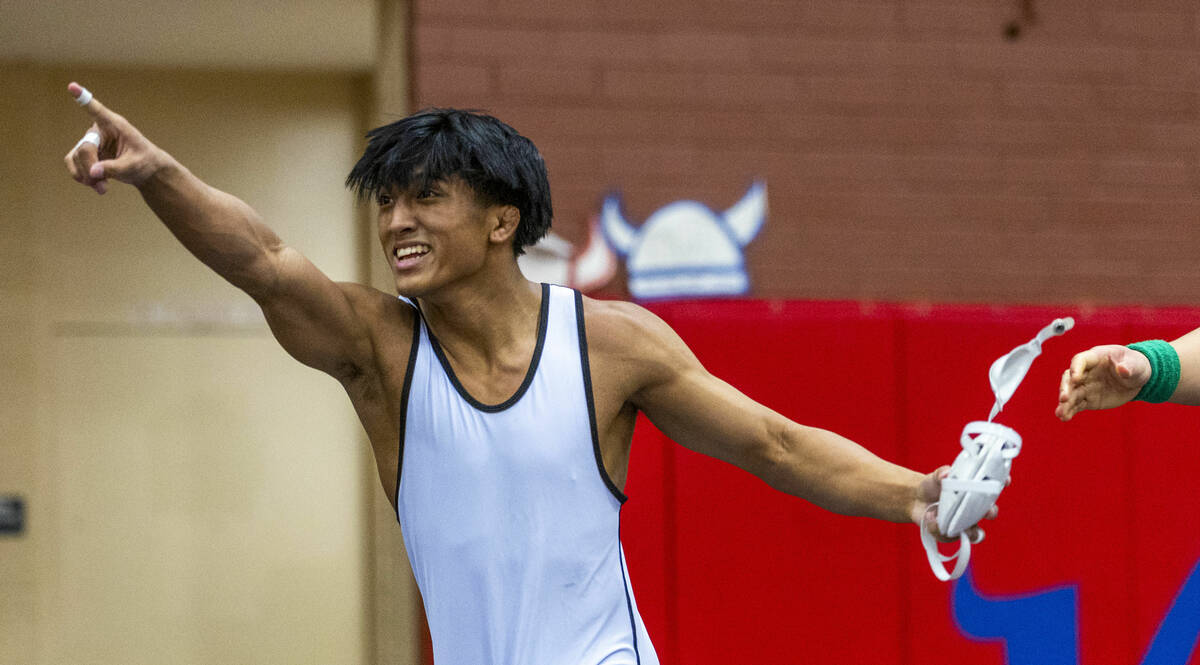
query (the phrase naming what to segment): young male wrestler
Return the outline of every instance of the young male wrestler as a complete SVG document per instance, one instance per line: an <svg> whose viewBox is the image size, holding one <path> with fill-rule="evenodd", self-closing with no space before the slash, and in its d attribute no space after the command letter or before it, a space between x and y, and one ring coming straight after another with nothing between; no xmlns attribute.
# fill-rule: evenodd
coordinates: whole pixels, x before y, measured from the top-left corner
<svg viewBox="0 0 1200 665"><path fill-rule="evenodd" d="M428 110L372 131L366 152L348 177L348 185L377 204L377 231L400 297L358 284L335 283L275 235L240 199L211 188L78 85L68 87L95 123L65 160L74 179L103 193L110 179L135 186L154 213L196 257L259 303L277 340L296 360L334 376L344 387L372 444L381 483L394 504L425 606L438 665L497 663L534 665L658 662L634 601L619 540L619 519L635 417L640 410L679 444L744 468L778 489L839 513L921 524L927 505L939 497L941 470L925 476L885 461L837 434L793 423L708 373L674 332L653 314L631 303L591 300L562 287L531 283L519 271L516 256L547 232L552 214L545 166L533 143L493 117L455 110Z"/></svg>

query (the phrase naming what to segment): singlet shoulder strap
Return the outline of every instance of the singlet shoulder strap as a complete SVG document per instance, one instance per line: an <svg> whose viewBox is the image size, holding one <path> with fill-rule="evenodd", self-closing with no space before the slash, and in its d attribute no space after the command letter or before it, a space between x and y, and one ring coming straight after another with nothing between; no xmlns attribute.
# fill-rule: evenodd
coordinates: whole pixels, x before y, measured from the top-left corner
<svg viewBox="0 0 1200 665"><path fill-rule="evenodd" d="M408 407L410 392L420 344L422 323L420 313L414 304L412 308L413 322L412 337L402 390L399 412L398 435L398 449L394 504L398 510L399 502L399 492L404 458L405 434L408 417ZM400 298L406 302L413 303L402 297Z"/></svg>
<svg viewBox="0 0 1200 665"><path fill-rule="evenodd" d="M575 289L574 294L574 305L580 355L580 361L590 427L593 450L597 467L604 484L617 500L622 504L627 500L627 496L618 488L608 473L604 463L599 440L596 412L591 376L582 293Z"/></svg>

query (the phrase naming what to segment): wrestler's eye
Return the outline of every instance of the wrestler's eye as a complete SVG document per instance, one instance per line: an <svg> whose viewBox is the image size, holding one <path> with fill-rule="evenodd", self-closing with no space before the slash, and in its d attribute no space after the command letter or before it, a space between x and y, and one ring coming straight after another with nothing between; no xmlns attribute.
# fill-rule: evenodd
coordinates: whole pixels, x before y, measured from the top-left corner
<svg viewBox="0 0 1200 665"><path fill-rule="evenodd" d="M416 198L419 199L428 199L436 197L439 194L435 188L426 188L418 191Z"/></svg>
<svg viewBox="0 0 1200 665"><path fill-rule="evenodd" d="M376 198L376 203L381 207L386 207L392 203L392 199L389 195L385 194L379 194Z"/></svg>

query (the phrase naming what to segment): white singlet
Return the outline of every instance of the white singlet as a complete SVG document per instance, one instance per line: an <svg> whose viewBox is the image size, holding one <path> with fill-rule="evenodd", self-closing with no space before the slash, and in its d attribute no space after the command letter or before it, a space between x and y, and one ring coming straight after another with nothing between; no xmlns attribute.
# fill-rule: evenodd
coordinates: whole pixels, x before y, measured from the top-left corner
<svg viewBox="0 0 1200 665"><path fill-rule="evenodd" d="M404 390L396 505L410 562L424 602L436 665L658 665L658 661L634 601L619 537L619 512L625 498L608 477L600 456L580 295L563 287L543 285L537 343L524 382L512 397L499 405L484 405L470 396L458 381L437 342L420 316Z"/></svg>

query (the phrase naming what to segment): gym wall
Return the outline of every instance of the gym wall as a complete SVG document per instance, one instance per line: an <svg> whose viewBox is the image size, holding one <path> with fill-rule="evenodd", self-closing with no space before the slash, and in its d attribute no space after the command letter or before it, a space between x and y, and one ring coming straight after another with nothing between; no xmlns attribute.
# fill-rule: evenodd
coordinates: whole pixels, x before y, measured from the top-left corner
<svg viewBox="0 0 1200 665"><path fill-rule="evenodd" d="M1016 40L1005 39L1006 27L1023 16L1018 0L712 1L569 0L564 2L414 1L414 77L416 106L453 105L488 109L536 141L548 161L559 233L580 244L604 194L619 190L635 224L671 201L692 198L721 211L737 201L754 178L768 181L770 210L766 225L746 253L755 297L953 302L1200 303L1200 281L1192 278L1200 246L1197 155L1198 6L1187 1L1033 0L1035 22L1020 22Z"/></svg>
<svg viewBox="0 0 1200 665"><path fill-rule="evenodd" d="M192 258L146 208L135 189L114 184L103 198L70 180L61 159L91 123L65 92L68 81L79 80L212 185L235 192L258 209L277 231L336 279L361 279L361 220L341 182L359 152L367 93L361 76L173 69L60 67L9 62L0 69L3 86L0 175L3 227L0 240L0 492L23 496L28 516L24 534L0 537L0 663L371 663L368 510L379 491L361 429L338 383L293 361L274 341L253 302Z"/></svg>
<svg viewBox="0 0 1200 665"><path fill-rule="evenodd" d="M668 203L689 198L724 211L761 178L770 190L766 225L746 250L751 299L652 304L718 376L797 421L841 432L897 462L928 470L954 460L963 424L988 415L987 366L1057 316L1075 315L1078 329L1050 344L1001 420L1027 437L997 523L976 553L970 580L947 586L933 579L913 527L835 516L775 492L745 473L678 447L642 421L635 436L623 535L639 605L665 663L865 663L1192 663L1200 604L1200 542L1174 511L1195 503L1190 482L1200 461L1190 440L1200 417L1189 408L1142 405L1061 424L1052 418L1056 381L1072 352L1093 344L1175 336L1200 324L1198 193L1200 10L1194 2L915 0L712 2L415 0L413 16L414 106L482 107L536 141L549 164L558 233L582 247L604 196L618 192L634 226ZM621 275L601 295L628 296Z"/></svg>

